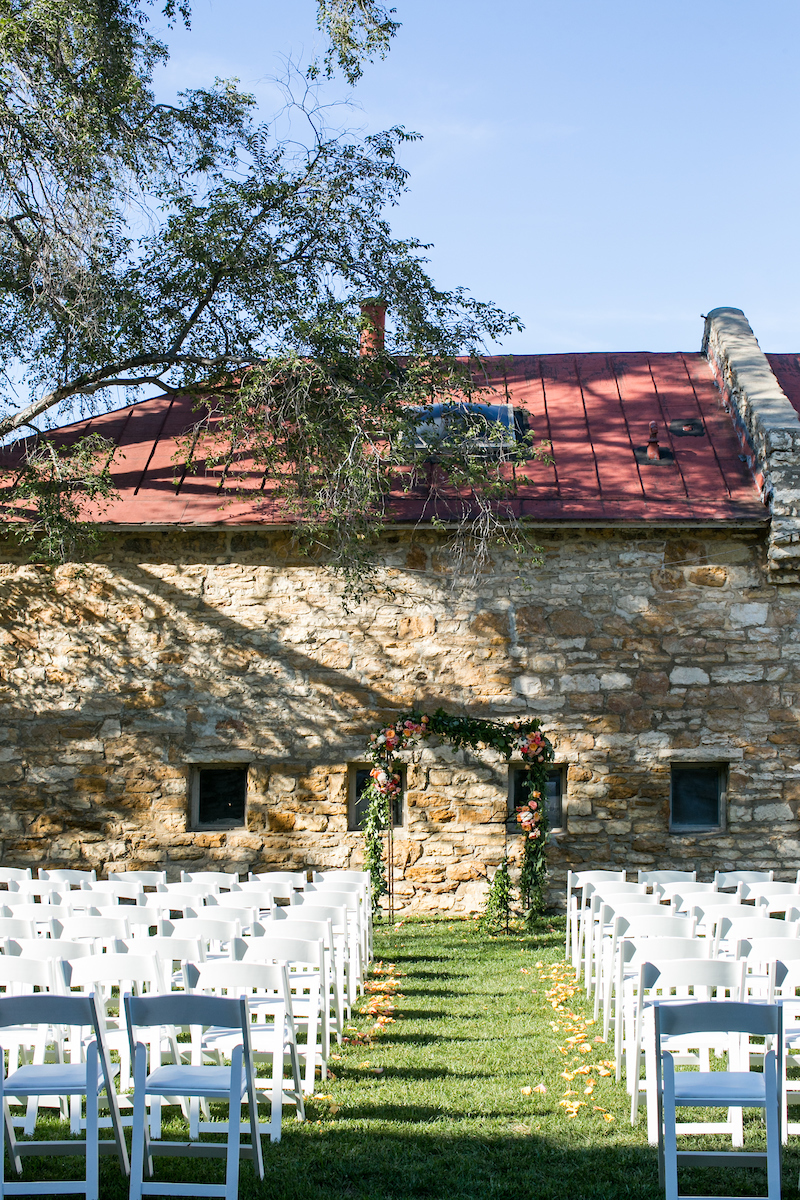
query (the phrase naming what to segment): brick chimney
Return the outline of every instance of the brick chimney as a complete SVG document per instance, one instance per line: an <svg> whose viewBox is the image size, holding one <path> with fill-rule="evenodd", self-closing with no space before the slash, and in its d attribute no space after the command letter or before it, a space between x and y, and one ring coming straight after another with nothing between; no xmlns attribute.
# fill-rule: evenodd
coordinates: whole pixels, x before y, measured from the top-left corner
<svg viewBox="0 0 800 1200"><path fill-rule="evenodd" d="M362 329L360 337L360 352L362 356L382 353L384 349L385 333L386 305L380 299L372 299L360 303L362 317L371 323L367 328Z"/></svg>
<svg viewBox="0 0 800 1200"><path fill-rule="evenodd" d="M797 584L800 580L800 418L780 385L743 312L735 308L722 307L712 310L706 318L702 350L706 354L720 390L723 407L730 413L746 459L771 517L766 565L772 582Z"/></svg>

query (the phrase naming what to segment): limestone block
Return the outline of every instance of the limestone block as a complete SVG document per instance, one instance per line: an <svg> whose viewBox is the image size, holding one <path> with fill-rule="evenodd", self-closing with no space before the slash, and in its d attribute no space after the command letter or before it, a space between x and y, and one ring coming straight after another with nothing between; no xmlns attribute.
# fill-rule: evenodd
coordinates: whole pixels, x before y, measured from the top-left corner
<svg viewBox="0 0 800 1200"><path fill-rule="evenodd" d="M794 812L790 805L778 803L773 803L756 806L753 811L753 820L767 822L790 821L794 820Z"/></svg>
<svg viewBox="0 0 800 1200"><path fill-rule="evenodd" d="M731 604L730 611L730 618L733 623L742 626L765 626L768 620L769 608L768 604L754 603Z"/></svg>
<svg viewBox="0 0 800 1200"><path fill-rule="evenodd" d="M446 867L447 878L458 881L463 882L480 879L486 877L486 864L482 862L466 860L462 861Z"/></svg>
<svg viewBox="0 0 800 1200"><path fill-rule="evenodd" d="M710 680L709 674L700 667L676 666L671 672L669 676L670 683L674 686L687 686L708 684Z"/></svg>

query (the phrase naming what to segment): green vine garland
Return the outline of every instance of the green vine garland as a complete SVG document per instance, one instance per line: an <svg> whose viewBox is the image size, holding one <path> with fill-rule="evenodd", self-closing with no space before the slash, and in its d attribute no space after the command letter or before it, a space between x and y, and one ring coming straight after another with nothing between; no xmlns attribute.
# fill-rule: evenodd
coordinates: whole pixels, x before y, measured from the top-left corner
<svg viewBox="0 0 800 1200"><path fill-rule="evenodd" d="M431 715L413 711L398 717L392 725L382 725L370 736L369 755L374 764L370 782L362 795L367 804L361 824L364 835L364 864L371 877L373 908L378 911L381 897L388 891L383 854L383 834L389 823L392 800L400 793L402 785L401 765L395 754L424 738L438 737L459 748L494 749L508 761L518 752L527 773L523 786L528 800L517 809L517 819L525 836L520 879L520 890L523 908L530 913L538 913L544 908L544 887L547 871L545 848L548 836L545 801L548 763L554 758L553 746L541 731L541 722L535 718L506 722L452 715L439 708ZM501 902L507 915L510 905L510 890L504 886L503 897L493 897L494 882L487 901L487 912Z"/></svg>

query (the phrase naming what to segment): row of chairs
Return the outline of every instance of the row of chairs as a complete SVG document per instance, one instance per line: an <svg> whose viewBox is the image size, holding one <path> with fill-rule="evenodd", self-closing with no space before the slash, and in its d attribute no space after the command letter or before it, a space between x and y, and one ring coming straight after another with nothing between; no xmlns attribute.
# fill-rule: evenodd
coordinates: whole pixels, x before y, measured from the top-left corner
<svg viewBox="0 0 800 1200"><path fill-rule="evenodd" d="M259 1044L252 1049L257 1061L262 1056L273 1063L268 1130L273 1141L279 1139L283 1104L293 1102L302 1118L303 1094L313 1091L316 1067L325 1077L332 1033L341 1039L343 1017L351 994L347 989L348 974L354 960L362 970L361 940L355 960L347 947L352 929L353 894L357 891L359 910L369 906L368 884L363 878L337 882L361 885L350 892L349 908L311 904L276 906L243 930L239 921L213 919L227 910L224 905L203 905L199 911L210 916L176 917L174 910L160 910L153 926L129 921L158 895L171 903L171 893L146 893L147 902L121 903L112 917L107 907L72 917L51 915L55 906L40 896L32 918L0 917L0 983L9 997L18 992L74 999L78 991L93 996L105 1039L118 1054L120 1097L114 1104L125 1108L135 1066L127 1050L124 1023L120 1023L119 992L129 990L134 999L171 994L187 998L208 991L245 995L251 1010L256 996L261 1009L272 1006L272 1017L259 1032L259 1041L275 1037L277 1028L292 1033L280 1050ZM12 1048L22 1065L44 1066L45 1047L41 1039L31 1044L30 1031L24 1030ZM161 1103L154 1094L146 1136L160 1153ZM187 1109L192 1139L205 1130L199 1102L192 1100ZM73 1134L79 1131L81 1119L75 1100L57 1099L63 1112L68 1105ZM38 1106L29 1100L25 1114L10 1121L32 1131ZM277 986L269 987L269 972L285 971L284 999L279 1000ZM179 1067L183 1057L174 1037L166 1055ZM2 895L7 905L19 909L24 897L9 890ZM67 900L91 880L47 881L71 885ZM194 902L226 893L191 891ZM334 894L320 887L312 897L325 901ZM284 1059L291 1073L288 1082L283 1081ZM164 887L163 880L148 881L149 886ZM205 881L184 879L180 883L194 885ZM134 1099L134 1138L138 1137ZM163 1042L153 1043L160 1056ZM105 1121L113 1124L113 1111Z"/></svg>
<svg viewBox="0 0 800 1200"><path fill-rule="evenodd" d="M780 1193L779 1144L800 1127L788 1122L788 1095L797 1088L787 1079L786 1058L800 1051L800 940L791 904L772 897L795 894L793 885L776 887L772 878L717 876L711 885L699 885L688 873L662 872L629 883L619 872L593 872L591 878L573 876L568 897L569 929L565 953L572 954L577 976L594 996L596 1018L602 1008L605 1038L613 1027L617 1079L624 1070L631 1097L631 1121L636 1123L641 1095L646 1097L648 1140L660 1145L660 1163L668 1197L678 1195L676 1133L726 1133L737 1148L743 1140L742 1109L754 1103L768 1110L770 1196ZM728 1111L726 1121L676 1123L675 1108L704 1106L711 1096ZM728 1072L710 1071L710 1052L728 1054ZM771 1012L770 1018L721 1015L724 1009L735 1015L746 1007ZM770 1027L766 1043L753 1044L752 1036L761 1030L760 1020ZM696 1023L712 999L716 1015L703 1017L702 1029ZM700 1067L698 1072L674 1071L675 1065ZM787 1005L788 1026L784 1034L781 1005ZM753 1062L762 1067L761 1075L750 1076ZM776 920L770 912L787 913L787 920Z"/></svg>

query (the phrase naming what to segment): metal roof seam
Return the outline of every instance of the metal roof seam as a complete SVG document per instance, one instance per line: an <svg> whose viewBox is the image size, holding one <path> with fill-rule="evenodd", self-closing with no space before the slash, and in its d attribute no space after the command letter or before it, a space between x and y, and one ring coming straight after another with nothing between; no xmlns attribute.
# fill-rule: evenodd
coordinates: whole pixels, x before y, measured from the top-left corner
<svg viewBox="0 0 800 1200"><path fill-rule="evenodd" d="M665 410L663 402L653 370L651 357L647 355L648 369L653 385L655 395L664 426L670 450L673 455L673 460L678 470L683 488L687 499L689 499L689 491L688 487L681 463L675 451L675 446L669 428L669 418L668 414Z"/></svg>
<svg viewBox="0 0 800 1200"><path fill-rule="evenodd" d="M684 353L678 352L699 410L704 431L725 488L729 498L732 498L732 492L714 443L710 435L702 405Z"/></svg>
<svg viewBox="0 0 800 1200"><path fill-rule="evenodd" d="M646 496L640 465L636 459L634 445L624 401L614 360L611 355L606 355L607 361L610 373L613 379L619 400L621 412L631 453L643 500Z"/></svg>
<svg viewBox="0 0 800 1200"><path fill-rule="evenodd" d="M145 479L149 467L155 453L168 418L171 412L176 396L172 396L166 409L163 419L154 439L148 458L142 469L139 482L133 492L134 496L138 495L139 490Z"/></svg>
<svg viewBox="0 0 800 1200"><path fill-rule="evenodd" d="M541 356L538 357L538 376L542 392L544 410L547 433L547 439L552 450L553 448L552 435L547 399L547 391L545 381ZM554 453L551 456L555 483L555 488L556 494L560 499L561 495L558 472Z"/></svg>
<svg viewBox="0 0 800 1200"><path fill-rule="evenodd" d="M580 393L586 431L586 438L591 451L597 485L601 503L604 499L603 490L596 454L591 434L584 390L577 359L573 357L573 365Z"/></svg>

